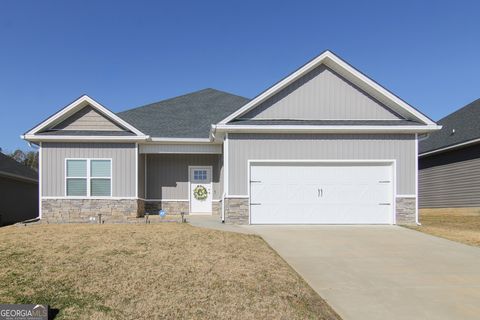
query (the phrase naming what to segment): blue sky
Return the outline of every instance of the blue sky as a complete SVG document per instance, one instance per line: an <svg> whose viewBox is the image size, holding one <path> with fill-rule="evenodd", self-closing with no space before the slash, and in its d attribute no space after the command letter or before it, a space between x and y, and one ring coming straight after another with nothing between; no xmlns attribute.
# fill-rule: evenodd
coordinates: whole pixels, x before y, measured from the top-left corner
<svg viewBox="0 0 480 320"><path fill-rule="evenodd" d="M480 97L480 18L480 1L307 1L108 1L37 1L5 0L0 2L0 147L9 151L18 148L29 149L18 136L84 93L89 95L113 111L119 111L204 88L211 87L249 97L253 97L324 50L330 49L381 84L435 120Z"/></svg>

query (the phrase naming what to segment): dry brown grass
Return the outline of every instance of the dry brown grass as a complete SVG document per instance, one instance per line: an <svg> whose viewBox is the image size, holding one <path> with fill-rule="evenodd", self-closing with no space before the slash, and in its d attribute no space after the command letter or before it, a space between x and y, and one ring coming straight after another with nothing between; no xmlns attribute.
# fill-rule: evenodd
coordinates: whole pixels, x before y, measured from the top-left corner
<svg viewBox="0 0 480 320"><path fill-rule="evenodd" d="M452 208L448 209L420 209L420 221L423 226L413 227L413 229L441 237L467 244L469 245L480 246L480 208Z"/></svg>
<svg viewBox="0 0 480 320"><path fill-rule="evenodd" d="M59 309L58 319L294 319L340 319L335 313L262 239L256 236L209 230L176 223L146 225L42 225L23 227L10 226L0 229L0 303L41 303Z"/></svg>

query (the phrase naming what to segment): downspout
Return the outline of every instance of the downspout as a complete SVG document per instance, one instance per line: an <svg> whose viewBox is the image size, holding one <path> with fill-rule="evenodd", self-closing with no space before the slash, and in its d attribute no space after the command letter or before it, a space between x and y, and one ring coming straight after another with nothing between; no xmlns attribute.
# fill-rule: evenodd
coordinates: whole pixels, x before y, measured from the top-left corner
<svg viewBox="0 0 480 320"><path fill-rule="evenodd" d="M225 191L222 195L222 206L221 217L222 223L225 223L225 200L226 196Z"/></svg>

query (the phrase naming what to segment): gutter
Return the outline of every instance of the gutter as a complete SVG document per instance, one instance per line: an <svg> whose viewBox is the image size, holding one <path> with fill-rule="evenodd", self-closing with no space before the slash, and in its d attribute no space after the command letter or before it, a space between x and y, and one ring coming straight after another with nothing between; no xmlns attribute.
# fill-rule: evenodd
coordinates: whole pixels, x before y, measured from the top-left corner
<svg viewBox="0 0 480 320"><path fill-rule="evenodd" d="M355 126L333 125L321 125L323 126L315 125L216 125L215 130L226 132L239 132L260 133L264 132L295 133L337 133L341 132L352 133L426 133L439 130L441 126L434 125L422 126Z"/></svg>
<svg viewBox="0 0 480 320"><path fill-rule="evenodd" d="M27 141L32 142L45 142L49 141L54 142L82 142L86 141L105 142L137 142L146 141L151 138L148 135L144 136L66 136L68 135L62 136L38 135L32 135L21 135L20 138Z"/></svg>

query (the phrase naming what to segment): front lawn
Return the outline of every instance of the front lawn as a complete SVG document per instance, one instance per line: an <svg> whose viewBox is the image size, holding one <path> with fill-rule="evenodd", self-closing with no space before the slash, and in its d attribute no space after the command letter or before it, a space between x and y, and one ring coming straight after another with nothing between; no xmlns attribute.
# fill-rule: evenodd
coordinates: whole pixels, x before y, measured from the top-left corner
<svg viewBox="0 0 480 320"><path fill-rule="evenodd" d="M455 241L475 246L480 246L480 208L454 208L450 209L420 209L420 218L421 226L413 227L413 229L437 236L446 238Z"/></svg>
<svg viewBox="0 0 480 320"><path fill-rule="evenodd" d="M144 225L40 225L24 227L11 226L0 229L0 303L15 303L46 304L59 311L56 319L262 319L340 319L335 313L262 239L256 236L209 230L176 223Z"/></svg>

